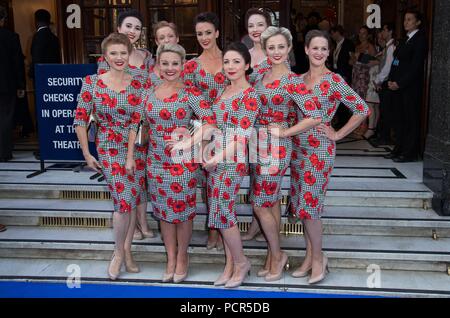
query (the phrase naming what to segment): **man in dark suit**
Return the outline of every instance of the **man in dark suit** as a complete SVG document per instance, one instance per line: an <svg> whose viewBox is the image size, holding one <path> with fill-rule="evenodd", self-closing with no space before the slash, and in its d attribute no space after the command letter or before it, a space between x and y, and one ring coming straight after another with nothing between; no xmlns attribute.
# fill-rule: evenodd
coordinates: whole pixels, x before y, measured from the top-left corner
<svg viewBox="0 0 450 318"><path fill-rule="evenodd" d="M333 53L332 59L333 67L332 66L334 72L339 74L349 83L351 83L352 75L352 67L349 62L350 60L350 53L355 51L355 47L352 41L345 38L344 35L344 31L343 26L339 25L334 27L330 31L331 36L335 43L335 47Z"/></svg>
<svg viewBox="0 0 450 318"><path fill-rule="evenodd" d="M341 25L338 25L330 29L331 36L335 43L333 54L330 54L330 59L329 63L333 71L343 77L347 83L352 83L352 65L349 64L350 58L350 53L355 51L355 47L352 41L345 38L344 35L345 31ZM349 119L352 115L351 113L344 105L340 104L336 113L335 120L333 126L338 129L345 125Z"/></svg>
<svg viewBox="0 0 450 318"><path fill-rule="evenodd" d="M4 162L12 159L12 154L13 146L12 135L15 105L18 98L23 98L25 93L25 81L24 58L21 47L19 35L5 28L4 27L7 16L7 12L5 8L0 5L0 162Z"/></svg>
<svg viewBox="0 0 450 318"><path fill-rule="evenodd" d="M423 18L419 12L415 11L409 11L405 14L404 23L404 27L407 33L407 38L401 41L394 53L394 58L389 75L388 82L388 87L392 92L395 110L394 115L395 149L385 158L392 159L396 162L409 162L417 160L419 155L420 121L420 109L422 102L422 94L424 82L424 63L427 52L427 42L425 34L421 29Z"/></svg>
<svg viewBox="0 0 450 318"><path fill-rule="evenodd" d="M33 37L31 48L31 54L32 60L29 73L30 78L34 79L34 68L35 64L57 64L61 63L61 50L59 40L50 30L51 16L47 10L43 9L40 9L35 12L35 18L36 32Z"/></svg>
<svg viewBox="0 0 450 318"><path fill-rule="evenodd" d="M31 48L31 55L32 59L29 72L30 79L35 79L35 64L57 64L61 63L61 50L59 40L50 30L51 16L47 10L44 9L40 9L35 12L35 24L37 30L33 37ZM40 160L40 151L36 151L35 154L36 159ZM38 131L38 126L36 122L36 131Z"/></svg>

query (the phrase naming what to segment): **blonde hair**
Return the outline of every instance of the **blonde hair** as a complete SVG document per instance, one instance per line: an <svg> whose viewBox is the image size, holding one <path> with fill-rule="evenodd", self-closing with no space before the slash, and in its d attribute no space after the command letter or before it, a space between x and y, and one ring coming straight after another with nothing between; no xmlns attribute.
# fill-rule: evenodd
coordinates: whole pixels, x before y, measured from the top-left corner
<svg viewBox="0 0 450 318"><path fill-rule="evenodd" d="M126 35L116 32L109 34L102 42L101 45L102 54L105 55L108 47L112 45L119 44L125 45L127 47L128 53L132 53L133 47L129 39Z"/></svg>
<svg viewBox="0 0 450 318"><path fill-rule="evenodd" d="M155 40L157 36L157 31L162 28L167 27L168 27L173 30L177 38L178 37L179 37L177 26L174 23L165 21L159 21L158 23L154 24L153 29L153 33Z"/></svg>
<svg viewBox="0 0 450 318"><path fill-rule="evenodd" d="M163 44L159 46L157 50L157 59L159 62L160 57L163 53L170 52L178 54L181 58L182 61L185 61L186 56L186 52L184 48L181 45L177 44Z"/></svg>
<svg viewBox="0 0 450 318"><path fill-rule="evenodd" d="M278 35L282 35L286 38L289 47L292 47L293 43L293 38L291 33L288 29L283 27L279 28L280 27L269 26L261 35L261 43L263 50L265 50L268 39L274 36Z"/></svg>

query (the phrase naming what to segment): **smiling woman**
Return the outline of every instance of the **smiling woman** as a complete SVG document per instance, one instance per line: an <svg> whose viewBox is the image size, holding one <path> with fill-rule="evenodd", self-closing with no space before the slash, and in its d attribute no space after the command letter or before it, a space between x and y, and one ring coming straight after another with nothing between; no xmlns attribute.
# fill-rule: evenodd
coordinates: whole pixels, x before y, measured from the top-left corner
<svg viewBox="0 0 450 318"><path fill-rule="evenodd" d="M117 31L122 34L126 35L130 41L131 48L129 60L129 65L127 71L129 73L134 77L139 77L141 82L145 83L149 75L149 70L153 62L151 53L145 49L136 49L134 47L141 37L143 24L143 19L140 13L135 10L130 10L120 13L118 19L118 24ZM102 74L109 70L110 65L102 56L98 61L98 74Z"/></svg>
<svg viewBox="0 0 450 318"><path fill-rule="evenodd" d="M88 76L84 79L76 112L74 124L87 165L92 169L103 174L106 179L114 204L113 226L115 245L114 253L108 270L108 274L111 280L117 280L124 262L127 272L136 273L140 271L139 266L134 262L131 252L131 246L136 223L136 210L146 210L147 195L145 190L145 173L146 147L131 148L130 144L134 144L137 129L141 119L142 97L142 85L126 72L132 47L129 39L125 34L113 33L102 42L102 49L104 56L110 67L108 71L101 75L96 74ZM99 160L92 156L89 150L86 127L89 125L91 114L98 118L94 124L98 127L98 133L95 140Z"/></svg>

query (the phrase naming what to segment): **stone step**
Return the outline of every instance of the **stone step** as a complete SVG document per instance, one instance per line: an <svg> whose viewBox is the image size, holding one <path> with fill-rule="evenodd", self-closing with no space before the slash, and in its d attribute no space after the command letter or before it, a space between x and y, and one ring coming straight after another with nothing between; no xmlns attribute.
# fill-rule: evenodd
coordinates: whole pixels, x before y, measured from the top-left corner
<svg viewBox="0 0 450 318"><path fill-rule="evenodd" d="M418 236L431 237L434 233L439 237L450 237L450 217L441 217L432 210L426 210L414 208L394 208L326 206L323 217L324 233L329 234L383 235L400 236ZM34 226L49 225L50 218L63 218L74 227L89 227L91 223L79 220L86 219L93 222L97 219L105 221L105 226L110 227L112 223L112 214L113 206L110 201L98 200L87 200L83 201L71 200L25 199L21 200L9 199L0 199L0 224L10 225ZM198 215L194 221L194 230L204 230L207 219L207 213L206 204L198 203ZM239 204L237 210L240 222L247 223L252 221L252 206L247 204ZM158 228L158 221L151 216L152 208L150 203L147 208L150 228ZM285 206L282 206L282 215L285 215ZM287 217L283 217L283 223L288 223Z"/></svg>
<svg viewBox="0 0 450 318"><path fill-rule="evenodd" d="M323 235L323 248L330 258L330 266L340 268L365 268L373 263L386 269L399 270L409 270L447 272L450 261L450 239L444 238L433 240L431 238L409 237L339 235ZM0 257L7 258L68 258L105 260L109 258L114 247L112 229L84 229L17 227L11 226L6 232L0 233ZM190 260L194 263L224 263L223 251L211 250L206 249L207 231L194 231L189 250L192 256ZM133 248L137 259L143 261L163 262L165 258L165 250L159 234L156 238L133 242ZM305 255L305 246L303 237L280 235L281 246L289 255L292 263L298 264ZM248 241L244 243L245 254L249 256L254 264L263 264L266 252L266 242Z"/></svg>
<svg viewBox="0 0 450 318"><path fill-rule="evenodd" d="M69 273L73 273L74 265L80 270L81 278L81 288L87 284L102 284L126 286L140 285L149 286L192 288L197 288L212 294L222 291L227 293L225 297L231 297L239 291L247 291L297 293L308 293L327 296L327 294L396 297L450 297L450 277L441 273L417 271L399 271L382 268L376 272L371 269L348 269L332 268L325 280L315 285L311 285L307 283L308 278L294 278L289 275L291 271L285 272L280 280L275 282L267 282L262 278L255 276L260 266L253 266L250 275L237 290L225 290L221 287L214 287L213 283L223 271L223 264L207 264L191 263L187 279L180 284L162 283L161 279L165 270L165 262L140 262L141 272L136 274L122 272L118 281L112 283L108 278L107 273L108 261L100 260L56 259L47 259L43 258L29 259L6 258L0 260L0 281L43 282L66 283Z"/></svg>
<svg viewBox="0 0 450 318"><path fill-rule="evenodd" d="M387 182L378 181L374 182L357 181L353 179L347 180L340 180L332 177L325 201L325 205L336 206L367 206L392 207L429 208L434 194L426 186L420 183L398 180ZM88 195L98 195L106 198L109 193L105 183L88 179L92 174L81 173L77 174L70 171L52 171L47 174L39 176L34 179L25 179L25 172L20 172L9 173L11 176L2 176L3 172L0 171L0 199L63 199L79 195L80 191ZM247 176L242 183L239 200L246 203L249 190L249 180ZM284 180L281 192L285 196L289 196L289 183L288 178ZM202 189L198 188L198 198L201 202L202 194ZM51 177L51 173L56 174ZM80 175L85 175L81 179Z"/></svg>

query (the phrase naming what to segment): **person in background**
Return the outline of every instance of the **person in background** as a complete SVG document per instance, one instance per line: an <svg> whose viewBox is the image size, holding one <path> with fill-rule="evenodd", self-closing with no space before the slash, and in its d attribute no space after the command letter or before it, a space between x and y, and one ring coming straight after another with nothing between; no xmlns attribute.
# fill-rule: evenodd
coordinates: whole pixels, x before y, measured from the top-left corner
<svg viewBox="0 0 450 318"><path fill-rule="evenodd" d="M0 162L5 162L12 159L13 143L12 135L14 118L14 113L18 98L24 98L25 94L25 81L24 60L19 35L9 30L4 27L7 17L6 7L0 6Z"/></svg>
<svg viewBox="0 0 450 318"><path fill-rule="evenodd" d="M61 49L59 40L57 36L53 34L50 28L51 20L51 15L46 9L40 9L35 12L35 18L36 32L33 37L31 47L31 56L32 60L30 66L29 75L31 79L35 80L35 71L34 66L37 64L61 64Z"/></svg>
<svg viewBox="0 0 450 318"><path fill-rule="evenodd" d="M270 26L272 25L269 13L262 9L252 8L247 11L245 20L249 36L253 42L253 48L249 50L251 57L251 66L253 70L252 74L249 75L249 81L252 86L261 75L258 71L265 72L272 67L262 47L261 38L262 33ZM265 241L264 237L261 233L258 221L254 216L246 234L242 234L242 241L248 241L256 238L257 241Z"/></svg>
<svg viewBox="0 0 450 318"><path fill-rule="evenodd" d="M164 44L178 44L179 40L179 36L177 26L173 23L165 21L160 21L153 26L153 31L155 42L158 47ZM162 84L163 80L161 76L158 63L156 63L150 67L149 72L150 72L149 79L149 86L156 86Z"/></svg>
<svg viewBox="0 0 450 318"><path fill-rule="evenodd" d="M396 162L410 162L415 161L419 158L420 115L422 100L424 73L424 63L427 52L427 41L425 33L422 30L424 16L419 12L413 10L406 13L404 19L404 28L407 33L407 37L401 41L394 53L394 60L392 64L388 79L388 87L393 95L393 106L395 110L394 130L395 134L395 146L392 152L385 157L392 159Z"/></svg>
<svg viewBox="0 0 450 318"><path fill-rule="evenodd" d="M350 64L350 60L351 54L355 53L355 47L352 41L344 37L345 32L344 28L340 24L330 29L330 35L334 42L334 49L332 53L332 62L331 60L332 71L342 76L347 83L351 83L352 79L352 74L353 68ZM337 128L342 127L348 120L351 116L351 114L347 107L341 104L338 107L333 125Z"/></svg>
<svg viewBox="0 0 450 318"><path fill-rule="evenodd" d="M367 100L370 80L370 69L377 63L379 63L375 56L377 55L371 31L367 26L363 26L359 29L358 40L358 44L355 49L355 53L351 55L350 63L353 67L351 85L355 92L365 100ZM367 125L364 121L353 133L356 138L365 139L364 135L367 131Z"/></svg>
<svg viewBox="0 0 450 318"><path fill-rule="evenodd" d="M376 85L380 100L380 118L377 129L377 138L372 142L376 145L392 144L391 135L391 131L393 127L392 123L393 117L393 110L391 104L391 92L388 88L387 81L394 58L395 44L395 40L393 35L394 29L394 24L388 23L383 25L381 35L385 43L382 53L380 67L380 71L375 78L374 83Z"/></svg>

